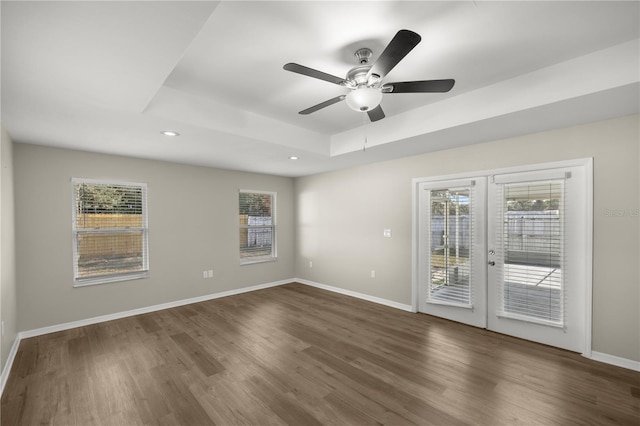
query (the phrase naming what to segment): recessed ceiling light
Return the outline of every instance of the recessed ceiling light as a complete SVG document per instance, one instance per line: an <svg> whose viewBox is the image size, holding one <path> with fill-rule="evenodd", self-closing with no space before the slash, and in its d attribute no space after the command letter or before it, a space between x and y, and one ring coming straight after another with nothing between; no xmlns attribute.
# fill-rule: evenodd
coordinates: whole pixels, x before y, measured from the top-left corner
<svg viewBox="0 0 640 426"><path fill-rule="evenodd" d="M180 134L178 132L172 131L162 131L161 133L166 136L179 136Z"/></svg>
<svg viewBox="0 0 640 426"><path fill-rule="evenodd" d="M297 156L289 156L289 159L292 160L297 160L300 158Z"/></svg>

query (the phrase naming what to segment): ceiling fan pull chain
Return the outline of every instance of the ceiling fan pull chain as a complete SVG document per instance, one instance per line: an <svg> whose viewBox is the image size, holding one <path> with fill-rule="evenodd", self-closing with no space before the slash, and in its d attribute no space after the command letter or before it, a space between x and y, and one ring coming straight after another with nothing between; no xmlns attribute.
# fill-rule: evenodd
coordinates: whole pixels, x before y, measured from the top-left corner
<svg viewBox="0 0 640 426"><path fill-rule="evenodd" d="M367 140L367 119L366 114L362 113L363 121L364 138L363 151L364 152L366 152Z"/></svg>

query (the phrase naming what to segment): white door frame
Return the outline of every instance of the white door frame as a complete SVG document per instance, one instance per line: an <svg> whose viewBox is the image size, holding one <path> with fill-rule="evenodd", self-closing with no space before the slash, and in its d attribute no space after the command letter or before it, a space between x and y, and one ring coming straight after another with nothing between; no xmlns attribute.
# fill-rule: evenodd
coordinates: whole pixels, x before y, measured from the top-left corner
<svg viewBox="0 0 640 426"><path fill-rule="evenodd" d="M585 167L586 181L586 210L585 214L587 226L586 232L586 257L584 266L585 278L585 303L584 310L585 314L584 347L583 356L590 358L592 353L592 306L593 272L593 158L581 158L583 159L568 160L548 163L534 164L496 169L465 172L439 176L422 177L412 179L411 187L412 195L412 312L418 312L419 306L418 292L419 286L419 238L418 234L419 224L419 183L447 180L468 179L476 177L488 177L494 175L563 168L564 167L581 166Z"/></svg>

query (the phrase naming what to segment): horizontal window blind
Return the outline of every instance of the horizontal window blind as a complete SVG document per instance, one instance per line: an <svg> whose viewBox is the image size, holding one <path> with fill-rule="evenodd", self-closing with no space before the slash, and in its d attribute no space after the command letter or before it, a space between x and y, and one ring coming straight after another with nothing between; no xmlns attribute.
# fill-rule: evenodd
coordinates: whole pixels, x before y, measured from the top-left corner
<svg viewBox="0 0 640 426"><path fill-rule="evenodd" d="M472 202L472 187L432 189L430 193L430 279L428 284L427 303L447 304L464 307L472 307L473 296L471 283L473 235L474 204Z"/></svg>
<svg viewBox="0 0 640 426"><path fill-rule="evenodd" d="M498 315L529 321L559 326L564 325L564 270L563 266L564 228L563 223L565 211L564 200L564 180L553 180L518 183L511 183L498 185L499 190L497 216L499 223L497 229L501 232L497 249L499 257L503 262L499 270L500 302L501 311Z"/></svg>
<svg viewBox="0 0 640 426"><path fill-rule="evenodd" d="M74 279L77 284L82 285L115 281L142 276L148 272L147 222L146 211L146 184L104 182L91 180L73 179L74 206L73 215Z"/></svg>
<svg viewBox="0 0 640 426"><path fill-rule="evenodd" d="M239 195L239 224L240 258L241 263L248 263L260 261L271 260L276 257L275 246L276 229L275 226L275 198L276 194L271 192L262 192L242 190Z"/></svg>

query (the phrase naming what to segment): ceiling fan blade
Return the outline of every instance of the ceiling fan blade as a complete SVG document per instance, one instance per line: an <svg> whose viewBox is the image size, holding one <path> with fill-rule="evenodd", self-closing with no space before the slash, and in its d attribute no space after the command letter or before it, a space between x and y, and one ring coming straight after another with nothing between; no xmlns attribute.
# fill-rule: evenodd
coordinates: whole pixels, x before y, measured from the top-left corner
<svg viewBox="0 0 640 426"><path fill-rule="evenodd" d="M321 109L329 106L341 101L345 99L346 95L340 95L340 96L333 98L306 109L299 112L299 114L306 115L317 111Z"/></svg>
<svg viewBox="0 0 640 426"><path fill-rule="evenodd" d="M424 93L428 92L435 93L449 92L455 83L455 79L444 79L442 80L433 80L417 81L401 82L387 83L382 88L384 93Z"/></svg>
<svg viewBox="0 0 640 426"><path fill-rule="evenodd" d="M367 111L367 113L371 121L374 122L382 119L386 117L380 105L377 106L377 107L371 110Z"/></svg>
<svg viewBox="0 0 640 426"><path fill-rule="evenodd" d="M283 66L285 70L300 74L322 80L339 85L343 85L346 81L342 78L335 76L304 66L294 63L288 63Z"/></svg>
<svg viewBox="0 0 640 426"><path fill-rule="evenodd" d="M421 36L416 33L409 30L400 30L394 37L387 46L373 65L368 74L368 78L373 74L375 74L382 78L388 74L421 40Z"/></svg>

